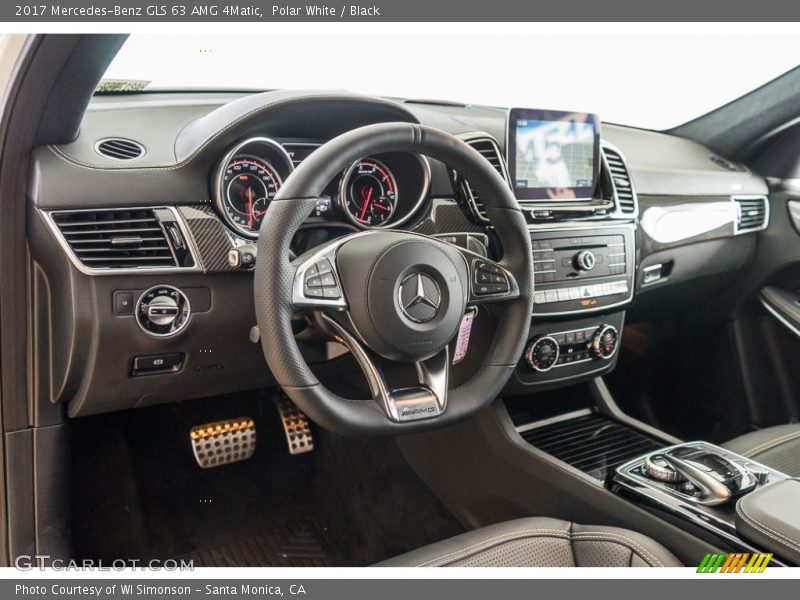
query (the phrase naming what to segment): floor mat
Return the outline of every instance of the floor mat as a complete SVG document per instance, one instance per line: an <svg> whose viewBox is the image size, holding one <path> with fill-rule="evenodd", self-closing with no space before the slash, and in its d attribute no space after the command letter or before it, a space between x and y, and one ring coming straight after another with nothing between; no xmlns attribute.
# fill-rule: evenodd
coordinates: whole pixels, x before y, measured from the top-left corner
<svg viewBox="0 0 800 600"><path fill-rule="evenodd" d="M105 560L194 558L196 566L365 566L463 532L463 528L412 471L392 439L341 438L314 427L315 451L300 455L289 455L279 418L270 399L254 394L242 394L75 420L73 435L73 537L75 557ZM238 416L254 418L259 442L251 459L202 470L195 462L188 434L193 425Z"/></svg>
<svg viewBox="0 0 800 600"><path fill-rule="evenodd" d="M335 557L324 537L327 532L309 520L290 524L246 538L218 546L191 552L175 558L179 560L192 560L195 567L329 567L343 566L342 560Z"/></svg>

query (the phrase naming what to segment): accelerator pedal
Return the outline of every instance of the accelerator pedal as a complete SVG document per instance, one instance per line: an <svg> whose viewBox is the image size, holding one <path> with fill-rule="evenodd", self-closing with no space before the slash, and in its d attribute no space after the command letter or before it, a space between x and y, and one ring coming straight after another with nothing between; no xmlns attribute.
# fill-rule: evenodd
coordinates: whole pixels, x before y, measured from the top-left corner
<svg viewBox="0 0 800 600"><path fill-rule="evenodd" d="M284 396L276 396L275 401L276 407L284 429L289 452L293 455L309 452L314 449L314 443L310 428L309 422L305 414L288 398Z"/></svg>
<svg viewBox="0 0 800 600"><path fill-rule="evenodd" d="M256 445L256 432L254 420L248 417L240 417L192 427L190 431L190 439L195 459L201 468L206 469L220 466L248 459L253 455Z"/></svg>

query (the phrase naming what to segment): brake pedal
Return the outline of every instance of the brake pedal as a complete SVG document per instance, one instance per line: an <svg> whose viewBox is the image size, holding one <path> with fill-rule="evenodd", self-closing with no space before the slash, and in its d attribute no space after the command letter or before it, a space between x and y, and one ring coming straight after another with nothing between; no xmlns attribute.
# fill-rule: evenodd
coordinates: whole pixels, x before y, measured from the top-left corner
<svg viewBox="0 0 800 600"><path fill-rule="evenodd" d="M254 420L248 417L240 417L192 427L190 431L190 438L195 459L201 468L206 469L220 466L248 459L253 455L256 445L256 432Z"/></svg>
<svg viewBox="0 0 800 600"><path fill-rule="evenodd" d="M290 454L295 455L312 451L314 448L314 443L310 428L309 422L305 414L288 398L282 397L276 397L275 402L284 430L288 447Z"/></svg>

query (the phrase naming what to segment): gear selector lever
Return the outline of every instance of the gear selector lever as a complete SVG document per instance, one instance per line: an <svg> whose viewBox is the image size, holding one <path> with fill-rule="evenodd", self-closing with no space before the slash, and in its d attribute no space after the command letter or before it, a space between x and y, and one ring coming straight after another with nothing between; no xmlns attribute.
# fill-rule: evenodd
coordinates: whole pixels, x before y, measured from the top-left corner
<svg viewBox="0 0 800 600"><path fill-rule="evenodd" d="M701 494L695 499L698 503L710 506L722 504L753 489L758 483L756 476L744 467L702 446L684 445L671 448L659 455L679 475L697 488Z"/></svg>

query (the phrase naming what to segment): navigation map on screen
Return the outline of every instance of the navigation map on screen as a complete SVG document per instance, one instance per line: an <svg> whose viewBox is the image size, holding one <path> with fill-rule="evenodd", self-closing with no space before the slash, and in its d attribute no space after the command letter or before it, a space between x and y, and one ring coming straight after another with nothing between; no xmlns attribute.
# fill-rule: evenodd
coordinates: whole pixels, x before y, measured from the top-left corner
<svg viewBox="0 0 800 600"><path fill-rule="evenodd" d="M572 199L584 197L588 189L590 195L597 175L597 155L598 131L592 115L578 114L566 114L561 118L529 118L522 114L511 121L514 136L513 161L510 165L515 188L524 198L561 199Z"/></svg>

